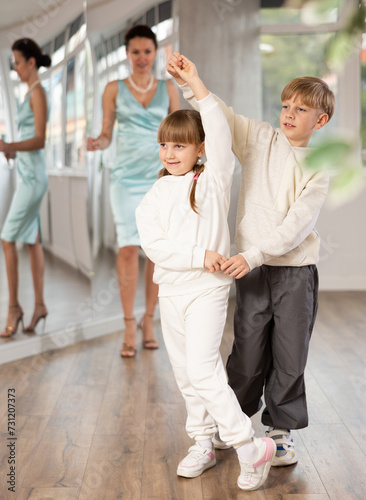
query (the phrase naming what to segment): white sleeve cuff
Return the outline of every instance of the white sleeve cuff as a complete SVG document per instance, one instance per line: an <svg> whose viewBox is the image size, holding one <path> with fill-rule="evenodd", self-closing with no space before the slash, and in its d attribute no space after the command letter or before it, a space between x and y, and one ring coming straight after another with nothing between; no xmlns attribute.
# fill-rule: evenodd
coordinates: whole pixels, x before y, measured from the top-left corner
<svg viewBox="0 0 366 500"><path fill-rule="evenodd" d="M252 270L257 267L259 267L263 264L264 260L262 254L259 249L253 247L248 250L249 251L243 252L241 254L246 260L249 266L250 270Z"/></svg>
<svg viewBox="0 0 366 500"><path fill-rule="evenodd" d="M202 248L196 246L194 249L193 254L192 264L192 268L204 268L204 263L206 250Z"/></svg>
<svg viewBox="0 0 366 500"><path fill-rule="evenodd" d="M187 99L194 97L194 93L193 92L187 83L186 83L182 85L179 85L179 87L182 91L183 92L183 96L186 100Z"/></svg>

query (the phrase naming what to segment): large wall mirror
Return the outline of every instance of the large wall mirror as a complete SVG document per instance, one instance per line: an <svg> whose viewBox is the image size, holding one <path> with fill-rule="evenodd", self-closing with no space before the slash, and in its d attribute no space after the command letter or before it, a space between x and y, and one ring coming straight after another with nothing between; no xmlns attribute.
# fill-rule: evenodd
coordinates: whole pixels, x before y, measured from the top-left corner
<svg viewBox="0 0 366 500"><path fill-rule="evenodd" d="M31 341L42 338L42 343L53 332L61 332L72 337L81 326L91 323L95 317L91 295L91 277L93 270L91 247L92 233L89 194L90 185L85 150L86 131L91 114L90 100L92 67L87 35L85 6L82 0L47 2L42 3L30 0L3 5L0 26L1 71L0 78L0 123L2 138L7 142L17 141L17 108L24 98L27 88L12 68L12 43L19 38L33 38L41 47L43 52L50 55L53 64L48 68L40 68L39 76L43 86L46 90L50 109L45 150L49 181L48 189L43 199L41 210L41 228L45 260L45 302L49 311L44 326L41 321L34 334L28 335L22 333L21 328L9 339L0 339L0 355L8 352L10 360L16 357L14 349L28 349L28 355L40 349ZM24 323L28 324L32 315L34 304L32 278L27 247L17 244L19 259L19 301L24 311ZM0 226L4 222L17 181L16 168L18 160L7 162L1 153L0 158ZM8 290L4 256L0 248L0 323L2 331L6 324L8 309ZM65 338L61 341L66 345L69 339Z"/></svg>
<svg viewBox="0 0 366 500"><path fill-rule="evenodd" d="M126 78L130 71L124 43L124 32L134 24L147 23L156 33L159 45L154 71L158 78L166 78L165 63L175 44L173 1L147 3L141 0L132 5L128 2L112 1L107 3L91 0L59 0L41 3L36 0L22 0L22 6L13 4L7 6L0 22L0 127L3 140L11 142L17 140L17 107L26 94L27 86L12 69L12 42L20 38L33 38L52 59L52 65L39 71L41 82L47 92L50 109L45 150L49 180L49 185L41 206L41 227L45 261L45 301L49 311L44 330L42 321L31 336L24 334L19 326L17 333L9 339L0 339L0 363L80 340L122 329L123 319L116 268L117 244L109 197L109 182L115 154L116 136L107 151L91 153L86 151L86 137L99 134L102 121L102 98L105 86L111 80ZM19 259L19 300L24 312L25 324L29 323L35 304L27 245L17 244ZM17 184L16 161L7 162L4 155L0 153L0 228L4 222ZM4 255L0 247L0 329L4 328L7 322L8 306L8 287ZM143 268L144 255L141 255L141 270L135 305L137 317L144 307Z"/></svg>
<svg viewBox="0 0 366 500"><path fill-rule="evenodd" d="M116 15L118 11L111 5L109 10L97 3L87 2L87 13L88 37L94 68L93 125L90 132L93 137L97 137L101 131L102 119L102 98L105 87L109 81L124 79L130 74L130 67L124 43L124 35L127 29L137 24L148 24L156 34L159 46L153 70L157 78L163 79L168 76L165 69L166 61L172 50L175 42L173 11L173 1L161 2L151 2L149 8L144 8L145 2L137 2L131 15ZM93 239L92 243L95 273L92 280L92 291L97 319L103 319L104 328L116 331L124 326L116 267L117 244L109 193L111 172L114 165L116 150L116 122L111 145L103 151L88 153L88 162L92 188L91 195L92 201ZM141 253L139 279L135 303L135 313L138 318L143 313L145 301L143 267L144 257Z"/></svg>

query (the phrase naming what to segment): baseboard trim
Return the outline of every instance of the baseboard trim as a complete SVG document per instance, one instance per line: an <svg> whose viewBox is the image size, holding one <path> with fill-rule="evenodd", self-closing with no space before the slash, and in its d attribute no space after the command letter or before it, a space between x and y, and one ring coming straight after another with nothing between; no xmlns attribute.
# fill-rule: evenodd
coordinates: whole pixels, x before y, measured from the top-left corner
<svg viewBox="0 0 366 500"><path fill-rule="evenodd" d="M320 280L319 287L320 291L366 291L366 277L357 277L353 276L347 277L331 277L323 276L320 271Z"/></svg>
<svg viewBox="0 0 366 500"><path fill-rule="evenodd" d="M60 330L40 335L36 335L26 339L17 340L15 336L2 344L0 350L0 365L28 357L34 356L42 353L59 349L78 343L90 340L123 330L123 314L95 321L90 321L74 325L72 330ZM143 308L139 308L134 311L136 316L141 316L144 312ZM156 318L160 315L157 309Z"/></svg>

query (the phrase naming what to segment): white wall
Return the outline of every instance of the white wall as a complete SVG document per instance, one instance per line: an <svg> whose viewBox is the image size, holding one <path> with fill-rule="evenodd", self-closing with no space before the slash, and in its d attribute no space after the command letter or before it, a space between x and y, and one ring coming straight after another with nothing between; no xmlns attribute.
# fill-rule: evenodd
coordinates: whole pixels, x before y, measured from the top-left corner
<svg viewBox="0 0 366 500"><path fill-rule="evenodd" d="M326 203L321 212L317 225L317 229L321 236L321 245L319 266L320 286L321 290L366 290L366 226L365 222L366 206L366 189L365 185L356 198L352 198L347 203L334 207L331 203Z"/></svg>

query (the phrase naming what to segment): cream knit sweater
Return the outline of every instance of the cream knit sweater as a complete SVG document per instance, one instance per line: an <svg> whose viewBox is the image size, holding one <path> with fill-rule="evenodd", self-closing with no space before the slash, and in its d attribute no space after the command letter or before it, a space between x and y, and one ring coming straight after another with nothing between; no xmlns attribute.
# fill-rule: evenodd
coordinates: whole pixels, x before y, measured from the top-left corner
<svg viewBox="0 0 366 500"><path fill-rule="evenodd" d="M301 163L309 149L292 146L281 129L274 129L270 124L247 118L241 115L236 115L231 107L227 107L220 99L216 98L220 105L229 123L233 139L232 148L242 166L241 186L238 204L236 237L235 242L237 252L242 254L247 261L251 269L266 264L274 266L303 266L317 263L319 257L320 239L315 227L316 221L327 194L329 181L328 175L324 172L315 172L304 168ZM184 96L193 107L197 107L194 96L188 85L181 85Z"/></svg>

